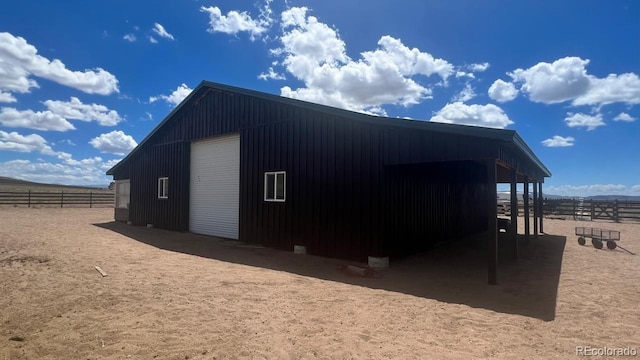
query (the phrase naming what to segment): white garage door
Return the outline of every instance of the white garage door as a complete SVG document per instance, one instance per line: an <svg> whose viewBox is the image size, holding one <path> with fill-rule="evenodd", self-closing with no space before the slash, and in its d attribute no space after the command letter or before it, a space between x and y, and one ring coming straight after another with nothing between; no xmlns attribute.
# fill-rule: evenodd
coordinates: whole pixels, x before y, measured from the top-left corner
<svg viewBox="0 0 640 360"><path fill-rule="evenodd" d="M239 218L240 146L240 138L238 134L218 137L192 143L191 147L190 202L190 231L194 233L203 234L233 239L238 239Z"/></svg>

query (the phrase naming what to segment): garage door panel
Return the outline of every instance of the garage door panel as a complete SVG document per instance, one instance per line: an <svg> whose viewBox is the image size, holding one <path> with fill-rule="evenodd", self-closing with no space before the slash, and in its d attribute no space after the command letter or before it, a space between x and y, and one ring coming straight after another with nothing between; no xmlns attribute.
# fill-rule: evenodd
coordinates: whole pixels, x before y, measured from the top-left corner
<svg viewBox="0 0 640 360"><path fill-rule="evenodd" d="M190 232L234 239L238 239L239 217L239 197L240 139L238 134L214 138L192 143L191 148L190 218Z"/></svg>

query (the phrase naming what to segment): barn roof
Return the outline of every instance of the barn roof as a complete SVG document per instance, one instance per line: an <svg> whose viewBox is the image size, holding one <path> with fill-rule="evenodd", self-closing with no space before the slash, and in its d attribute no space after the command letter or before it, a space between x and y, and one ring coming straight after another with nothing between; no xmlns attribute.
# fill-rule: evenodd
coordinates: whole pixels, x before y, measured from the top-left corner
<svg viewBox="0 0 640 360"><path fill-rule="evenodd" d="M401 128L408 128L425 131L446 133L456 135L479 137L504 143L522 154L527 158L547 177L552 176L550 172L515 130L453 124L439 123L421 120L406 119L383 117L360 113L328 106L266 93L207 81L202 81L188 96L165 117L129 154L113 167L107 171L106 175L113 175L117 169L127 163L166 123L170 121L172 117L188 104L199 99L198 95L209 89L235 93L321 112L335 115L357 121Z"/></svg>

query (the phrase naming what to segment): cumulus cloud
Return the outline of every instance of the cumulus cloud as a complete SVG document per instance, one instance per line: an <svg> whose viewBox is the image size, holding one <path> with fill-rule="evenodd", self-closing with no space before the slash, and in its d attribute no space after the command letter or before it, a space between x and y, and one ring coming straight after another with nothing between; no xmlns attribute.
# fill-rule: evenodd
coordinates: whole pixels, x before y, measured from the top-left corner
<svg viewBox="0 0 640 360"><path fill-rule="evenodd" d="M564 137L556 135L551 138L542 141L542 144L547 147L569 147L574 145L575 138L571 137Z"/></svg>
<svg viewBox="0 0 640 360"><path fill-rule="evenodd" d="M476 63L468 65L467 68L468 69L473 72L482 72L486 71L489 67L491 65L487 62L483 62L485 63Z"/></svg>
<svg viewBox="0 0 640 360"><path fill-rule="evenodd" d="M587 130L590 131L595 129L600 126L604 126L603 118L601 114L589 115L581 113L567 113L567 117L565 119L565 123L570 127L587 127Z"/></svg>
<svg viewBox="0 0 640 360"><path fill-rule="evenodd" d="M175 106L182 102L182 100L188 96L193 90L183 83L175 90L171 94L167 95L160 94L162 95L153 96L149 98L149 102L151 103L155 102L159 100L163 100L170 104Z"/></svg>
<svg viewBox="0 0 640 360"><path fill-rule="evenodd" d="M637 119L624 112L623 112L619 114L612 120L617 121L632 122L636 120Z"/></svg>
<svg viewBox="0 0 640 360"><path fill-rule="evenodd" d="M268 71L266 72L262 72L262 73L258 75L258 79L265 80L286 80L286 76L283 74L276 72L273 67L269 67Z"/></svg>
<svg viewBox="0 0 640 360"><path fill-rule="evenodd" d="M50 111L39 111L35 112L31 110L18 110L14 108L2 108L0 111L0 124L6 127L15 128L25 128L46 131L60 131L62 132L76 129L71 123L61 116Z"/></svg>
<svg viewBox="0 0 640 360"><path fill-rule="evenodd" d="M92 139L89 143L95 148L104 153L110 153L118 155L123 155L131 151L137 146L137 142L130 136L119 130L117 130L104 134L102 134Z"/></svg>
<svg viewBox="0 0 640 360"><path fill-rule="evenodd" d="M356 111L374 113L385 104L409 106L430 97L432 90L416 82L413 77L422 75L426 77L437 75L444 81L454 73L454 66L445 60L437 58L416 48L407 47L401 40L388 36L380 37L377 50L362 52L359 60L351 59L346 53L346 45L335 29L321 22L315 17L307 14L308 9L304 7L293 7L281 13L281 24L283 33L279 40L282 46L272 51L287 72L304 83L304 87L296 89L286 86L281 89L281 95Z"/></svg>
<svg viewBox="0 0 640 360"><path fill-rule="evenodd" d="M118 111L108 109L106 106L97 104L83 104L77 97L71 97L69 102L61 101L48 100L43 103L49 111L66 119L86 121L95 121L104 126L113 126L118 124L122 119L117 112Z"/></svg>
<svg viewBox="0 0 640 360"><path fill-rule="evenodd" d="M249 13L245 11L241 12L232 10L223 15L221 9L216 6L207 7L201 6L200 11L208 14L209 18L209 26L207 30L210 34L218 32L227 34L236 35L241 32L248 33L252 41L266 33L272 23L271 14L271 10L269 6L270 1L267 1L265 6L261 11L260 16L254 19Z"/></svg>
<svg viewBox="0 0 640 360"><path fill-rule="evenodd" d="M11 93L7 92L0 91L0 102L9 103L17 102L17 100Z"/></svg>
<svg viewBox="0 0 640 360"><path fill-rule="evenodd" d="M465 102L470 100L477 96L472 86L468 83L466 83L466 84L462 91L453 97L452 101L455 102Z"/></svg>
<svg viewBox="0 0 640 360"><path fill-rule="evenodd" d="M130 42L134 42L138 39L137 38L134 33L130 33L123 36L123 39L128 41Z"/></svg>
<svg viewBox="0 0 640 360"><path fill-rule="evenodd" d="M489 97L494 100L500 102L505 102L510 101L516 98L518 94L518 91L514 85L515 84L498 79L491 85L488 91Z"/></svg>
<svg viewBox="0 0 640 360"><path fill-rule="evenodd" d="M154 23L154 28L153 26L152 31L162 38L165 38L170 40L174 40L174 36L168 32L166 30L162 25L158 23Z"/></svg>
<svg viewBox="0 0 640 360"><path fill-rule="evenodd" d="M492 104L482 105L467 105L460 102L455 102L448 104L435 114L429 121L435 122L459 124L497 128L504 128L513 123L500 107Z"/></svg>
<svg viewBox="0 0 640 360"><path fill-rule="evenodd" d="M611 74L604 78L598 78L587 73L586 67L590 61L576 57L566 57L557 60L552 63L541 62L527 69L517 69L509 74L515 84L520 85L520 91L526 94L531 101L548 104L559 103L571 101L573 106L588 105L600 106L620 102L630 104L640 104L640 79L637 74L631 73L619 74Z"/></svg>
<svg viewBox="0 0 640 360"><path fill-rule="evenodd" d="M159 42L152 36L148 36L149 41L154 44L156 44Z"/></svg>
<svg viewBox="0 0 640 360"><path fill-rule="evenodd" d="M23 135L16 132L7 132L0 130L0 150L5 151L13 151L26 153L37 152L46 155L54 155L55 153L44 138L37 134Z"/></svg>
<svg viewBox="0 0 640 360"><path fill-rule="evenodd" d="M67 69L64 63L59 59L50 60L38 54L36 47L28 43L24 38L15 36L6 32L0 32L0 78L0 90L4 94L13 92L22 93L28 93L32 88L40 86L31 76L43 78L87 93L105 95L119 92L118 81L115 76L102 68L80 71L74 71Z"/></svg>

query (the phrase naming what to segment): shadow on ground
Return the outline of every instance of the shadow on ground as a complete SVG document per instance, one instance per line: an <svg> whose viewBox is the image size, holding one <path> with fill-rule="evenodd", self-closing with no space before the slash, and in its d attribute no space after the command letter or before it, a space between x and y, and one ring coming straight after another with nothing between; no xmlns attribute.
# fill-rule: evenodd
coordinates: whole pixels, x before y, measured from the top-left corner
<svg viewBox="0 0 640 360"><path fill-rule="evenodd" d="M113 231L135 240L161 249L228 262L287 272L299 275L407 294L449 303L463 304L476 308L481 308L503 313L516 314L550 321L555 319L556 300L563 254L567 237L550 235L532 237L528 245L524 245L524 239L520 236L520 258L516 261L501 261L498 270L498 286L487 285L487 265L484 250L477 246L467 246L469 242L459 242L439 247L428 252L397 260L392 259L390 268L380 271L380 277L366 278L348 275L338 269L353 262L307 255L296 255L292 253L243 244L214 237L127 225L119 222L107 222L93 225Z"/></svg>

